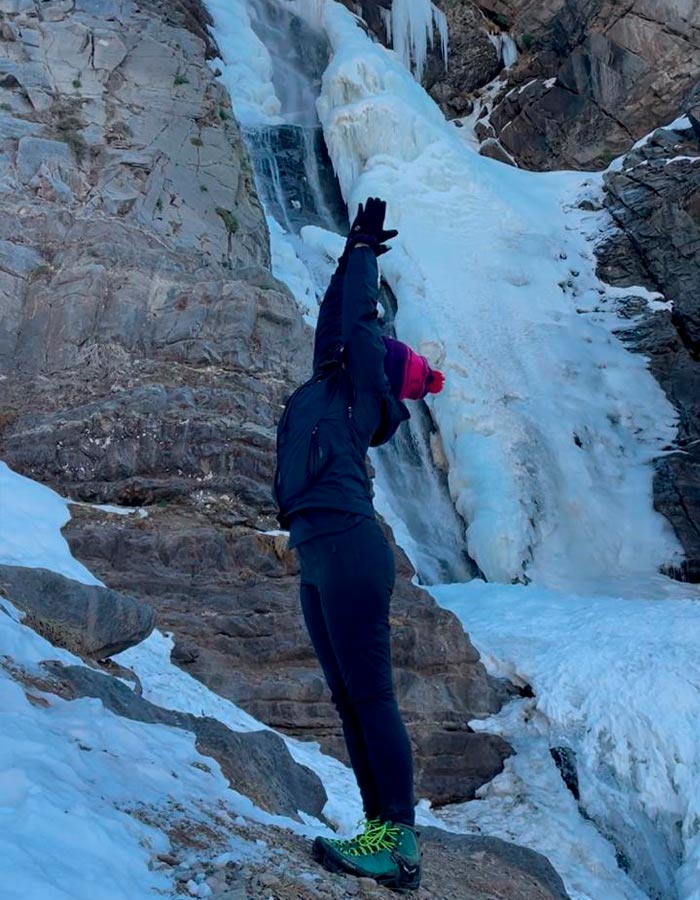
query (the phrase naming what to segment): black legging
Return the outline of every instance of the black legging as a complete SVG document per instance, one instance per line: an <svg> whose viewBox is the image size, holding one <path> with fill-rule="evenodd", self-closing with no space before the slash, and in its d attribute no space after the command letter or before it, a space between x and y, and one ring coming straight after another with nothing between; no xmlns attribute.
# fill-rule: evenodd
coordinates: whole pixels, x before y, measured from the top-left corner
<svg viewBox="0 0 700 900"><path fill-rule="evenodd" d="M411 747L393 692L390 645L389 609L395 574L393 553L376 521L367 517L349 530L308 540L296 547L301 563L301 603L308 631L341 719L348 752L361 794L366 818L414 825L413 777Z"/></svg>

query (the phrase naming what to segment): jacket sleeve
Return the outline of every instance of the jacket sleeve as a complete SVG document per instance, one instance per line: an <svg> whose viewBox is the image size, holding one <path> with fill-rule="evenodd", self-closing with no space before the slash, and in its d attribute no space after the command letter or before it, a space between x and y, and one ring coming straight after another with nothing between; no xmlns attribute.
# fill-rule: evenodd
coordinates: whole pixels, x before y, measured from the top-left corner
<svg viewBox="0 0 700 900"><path fill-rule="evenodd" d="M320 307L315 334L313 365L313 370L316 374L323 364L333 360L338 359L343 342L342 326L343 308L343 282L347 261L345 253L340 259L327 289Z"/></svg>
<svg viewBox="0 0 700 900"><path fill-rule="evenodd" d="M374 252L368 247L357 247L350 251L342 286L343 297L342 312L342 338L346 368L356 389L384 393L388 388L384 367L385 348L381 336L377 313L378 283L378 266Z"/></svg>

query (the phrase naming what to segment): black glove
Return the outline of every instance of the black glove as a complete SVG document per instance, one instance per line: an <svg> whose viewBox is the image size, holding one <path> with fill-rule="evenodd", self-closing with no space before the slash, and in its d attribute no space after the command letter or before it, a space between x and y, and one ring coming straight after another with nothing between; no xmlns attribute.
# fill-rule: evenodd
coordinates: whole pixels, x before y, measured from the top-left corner
<svg viewBox="0 0 700 900"><path fill-rule="evenodd" d="M384 230L384 221L386 210L386 203L378 198L368 198L365 205L360 204L357 215L352 224L345 248L349 249L358 244L364 243L371 247L377 257L392 249L384 243L398 235L398 230Z"/></svg>

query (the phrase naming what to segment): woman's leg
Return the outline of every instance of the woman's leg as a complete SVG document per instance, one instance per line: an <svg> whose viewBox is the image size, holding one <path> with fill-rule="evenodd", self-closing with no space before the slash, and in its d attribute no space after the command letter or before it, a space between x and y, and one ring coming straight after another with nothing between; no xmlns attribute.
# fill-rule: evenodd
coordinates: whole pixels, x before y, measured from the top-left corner
<svg viewBox="0 0 700 900"><path fill-rule="evenodd" d="M389 610L395 575L393 554L376 521L368 519L349 531L314 541L317 552L317 579L323 616L335 665L353 712L360 726L378 800L378 813L381 820L414 825L413 769L410 742L394 696L391 661Z"/></svg>
<svg viewBox="0 0 700 900"><path fill-rule="evenodd" d="M302 562L302 581L300 591L302 609L308 632L317 657L323 670L333 701L341 720L346 747L362 798L365 817L368 821L377 818L379 814L379 803L360 723L353 709L343 682L333 648L330 641L321 603L319 592L313 584L304 582L303 577L304 568ZM303 552L303 545L298 550L301 559Z"/></svg>

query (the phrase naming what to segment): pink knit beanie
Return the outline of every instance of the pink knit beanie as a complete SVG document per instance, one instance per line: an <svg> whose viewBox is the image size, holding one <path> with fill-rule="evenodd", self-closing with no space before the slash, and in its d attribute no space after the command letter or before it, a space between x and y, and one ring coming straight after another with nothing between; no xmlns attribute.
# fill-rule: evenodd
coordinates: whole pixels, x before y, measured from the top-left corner
<svg viewBox="0 0 700 900"><path fill-rule="evenodd" d="M401 400L405 399L418 400L422 399L429 393L437 393L441 391L444 385L444 375L438 370L431 368L426 358L417 354L407 345L400 341L384 336L382 339L386 347L385 364L385 372L394 393Z"/></svg>

